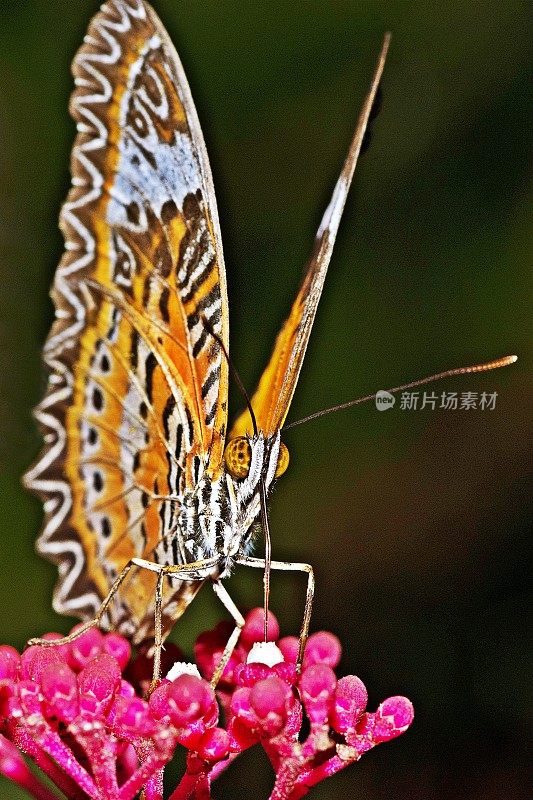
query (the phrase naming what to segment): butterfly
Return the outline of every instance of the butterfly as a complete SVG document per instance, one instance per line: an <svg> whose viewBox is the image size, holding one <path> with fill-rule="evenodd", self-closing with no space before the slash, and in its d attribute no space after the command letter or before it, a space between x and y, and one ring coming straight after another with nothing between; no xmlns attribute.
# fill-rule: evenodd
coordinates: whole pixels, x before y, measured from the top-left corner
<svg viewBox="0 0 533 800"><path fill-rule="evenodd" d="M56 315L43 352L49 372L47 393L35 412L46 443L40 458L26 475L26 485L44 499L45 522L37 544L40 553L58 565L59 577L52 604L58 612L110 626L139 643L152 637L159 644L207 579L212 581L217 594L236 619L235 641L243 621L220 581L239 562L265 569L265 560L250 556L268 491L288 466L288 450L279 438L298 379L342 213L381 76L388 45L387 37L344 165L319 228L302 283L250 404L228 430L229 336L228 305L221 236L211 172L198 118L182 66L168 35L153 9L142 0L109 0L95 16L73 63L75 87L69 108L78 128L71 159L72 185L59 219L66 245L51 290ZM303 639L308 629L313 580L310 566L267 561L267 567L307 571L308 590Z"/></svg>

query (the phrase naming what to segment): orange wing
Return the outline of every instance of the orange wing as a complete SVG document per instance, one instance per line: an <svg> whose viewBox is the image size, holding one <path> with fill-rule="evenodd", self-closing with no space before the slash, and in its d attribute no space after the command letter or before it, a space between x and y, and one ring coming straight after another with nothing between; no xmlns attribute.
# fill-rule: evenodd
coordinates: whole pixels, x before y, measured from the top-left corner
<svg viewBox="0 0 533 800"><path fill-rule="evenodd" d="M57 314L45 347L45 360L50 369L47 394L35 413L45 437L45 450L25 480L45 501L45 524L37 545L40 552L58 564L60 576L54 599L56 611L92 618L119 570L134 556L148 556L161 540L171 536L169 513L206 470L215 475L220 472L227 417L227 364L213 330L228 349L227 294L218 219L211 174L197 116L181 63L162 25L150 6L140 0L112 0L95 16L72 66L76 87L69 106L78 128L71 161L72 187L59 219L67 249L57 270L52 292ZM111 614L113 625L132 635L148 612L153 600L153 576L145 574L129 583Z"/></svg>
<svg viewBox="0 0 533 800"><path fill-rule="evenodd" d="M331 201L325 212L314 242L313 251L306 270L302 284L287 319L278 335L271 357L251 401L259 429L269 436L273 435L282 427L288 412L297 383L331 256L338 228L383 70L390 39L388 34L385 38L370 89L362 109L343 169L335 187ZM249 413L246 409L236 420L230 432L229 439L246 434L251 435L253 430Z"/></svg>

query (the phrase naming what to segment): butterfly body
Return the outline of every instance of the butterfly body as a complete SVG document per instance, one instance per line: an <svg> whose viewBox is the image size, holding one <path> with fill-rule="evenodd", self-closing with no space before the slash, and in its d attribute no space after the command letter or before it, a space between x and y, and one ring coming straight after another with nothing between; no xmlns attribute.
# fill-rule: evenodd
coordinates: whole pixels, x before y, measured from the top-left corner
<svg viewBox="0 0 533 800"><path fill-rule="evenodd" d="M240 556L249 554L252 544L254 524L260 515L260 479L264 479L267 492L272 484L277 466L279 446L279 434L268 443L262 434L250 438L251 457L248 475L244 480L235 480L225 467L216 479L206 476L201 478L193 490L184 493L179 509L175 515L169 514L169 521L165 526L170 532L155 549L154 556L157 563L172 564L186 564L219 556L220 562L211 573L211 577L224 577L231 572L234 561Z"/></svg>
<svg viewBox="0 0 533 800"><path fill-rule="evenodd" d="M304 280L251 402L257 424L246 410L227 431L229 327L225 272L213 181L198 118L180 60L160 20L145 0L109 0L94 18L73 64L75 87L69 108L78 128L71 159L72 186L59 218L66 245L51 292L57 314L43 351L49 374L47 393L35 413L46 443L40 458L26 476L26 484L44 499L45 521L37 549L60 568L53 606L60 612L92 620L107 597L105 622L138 642L152 636L157 570L195 565L185 572L169 574L162 602L164 631L168 631L206 579L227 576L235 562L250 554L263 499L289 459L279 437L297 382L340 219L383 66L387 40L345 164L316 237ZM132 561L155 567L127 572ZM111 589L122 574L119 592Z"/></svg>

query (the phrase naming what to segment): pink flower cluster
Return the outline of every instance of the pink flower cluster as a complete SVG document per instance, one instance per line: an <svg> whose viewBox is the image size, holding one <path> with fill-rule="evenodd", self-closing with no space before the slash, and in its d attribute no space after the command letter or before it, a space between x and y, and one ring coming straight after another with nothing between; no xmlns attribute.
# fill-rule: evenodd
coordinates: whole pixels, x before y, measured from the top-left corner
<svg viewBox="0 0 533 800"><path fill-rule="evenodd" d="M225 623L199 637L194 650L203 679L190 664L172 671L176 678L163 680L147 699L142 696L150 681L151 661L142 653L131 662L129 642L116 634L90 630L68 645L46 648L33 645L20 654L12 647L0 647L0 772L25 788L32 797L42 800L58 799L28 768L22 754L30 758L70 800L132 800L143 788L145 800L163 800L163 771L179 744L187 749L186 772L168 800L209 800L211 782L243 751L256 744L262 745L276 773L271 799L294 800L304 796L314 784L346 767L377 744L395 738L407 729L413 720L412 704L403 696L386 699L375 712L366 712L367 694L364 684L355 675L337 679L334 672L341 655L340 643L331 633L314 633L308 640L301 674L296 669L297 638L278 639L280 630L274 616L269 617L270 666L260 661L253 645L263 639L263 611L257 608L249 613L239 642L215 692L208 683L226 643L229 629ZM176 648L168 644L165 661L175 660Z"/></svg>

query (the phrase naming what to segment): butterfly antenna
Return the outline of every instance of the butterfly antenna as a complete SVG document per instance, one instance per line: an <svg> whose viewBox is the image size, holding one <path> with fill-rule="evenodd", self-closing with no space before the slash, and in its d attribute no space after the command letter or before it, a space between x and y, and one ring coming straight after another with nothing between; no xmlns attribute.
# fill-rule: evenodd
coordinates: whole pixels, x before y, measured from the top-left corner
<svg viewBox="0 0 533 800"><path fill-rule="evenodd" d="M264 597L264 642L268 641L268 617L270 590L271 556L271 541L267 509L266 492L266 488L263 475L259 482L259 490L261 521L265 543ZM225 357L232 375L246 403L250 415L255 436L258 436L258 428L256 419L249 395L236 368L231 359L224 343L221 338L212 328L212 327L205 317L202 317L202 321L206 329L210 334L219 344Z"/></svg>
<svg viewBox="0 0 533 800"><path fill-rule="evenodd" d="M503 367L514 363L518 360L516 355L510 355L494 360L471 366L452 369L444 371L428 377L416 380L387 390L391 394L450 377L461 375L483 372ZM284 426L284 430L292 428L312 420L340 410L344 410L376 398L377 392L354 400L339 404L313 413L305 417L290 423Z"/></svg>

